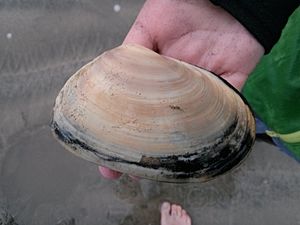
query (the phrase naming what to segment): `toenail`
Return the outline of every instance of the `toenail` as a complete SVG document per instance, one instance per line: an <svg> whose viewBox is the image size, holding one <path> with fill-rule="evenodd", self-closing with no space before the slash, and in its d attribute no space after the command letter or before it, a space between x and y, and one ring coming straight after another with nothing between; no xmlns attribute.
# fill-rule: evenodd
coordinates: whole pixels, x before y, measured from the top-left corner
<svg viewBox="0 0 300 225"><path fill-rule="evenodd" d="M169 209L170 207L170 203L166 202L163 202L161 206L161 209Z"/></svg>

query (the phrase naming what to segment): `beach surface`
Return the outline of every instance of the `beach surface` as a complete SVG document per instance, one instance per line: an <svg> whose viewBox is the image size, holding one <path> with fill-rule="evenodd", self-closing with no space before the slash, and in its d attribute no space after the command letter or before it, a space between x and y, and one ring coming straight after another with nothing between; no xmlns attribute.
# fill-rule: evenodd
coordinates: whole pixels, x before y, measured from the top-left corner
<svg viewBox="0 0 300 225"><path fill-rule="evenodd" d="M188 211L196 225L300 225L300 167L298 163L271 145L264 142L257 142L249 156L240 167L227 174L207 183L197 184L174 184L162 183L146 180L135 181L125 176L116 181L110 181L103 178L98 174L97 166L74 156L65 150L53 137L49 126L55 98L65 81L79 68L106 50L121 44L143 3L137 0L62 0L58 1L42 0L9 0L0 3L0 139L0 224L39 225L139 225L159 225L159 205L166 200L180 204ZM2 222L10 216L16 222Z"/></svg>

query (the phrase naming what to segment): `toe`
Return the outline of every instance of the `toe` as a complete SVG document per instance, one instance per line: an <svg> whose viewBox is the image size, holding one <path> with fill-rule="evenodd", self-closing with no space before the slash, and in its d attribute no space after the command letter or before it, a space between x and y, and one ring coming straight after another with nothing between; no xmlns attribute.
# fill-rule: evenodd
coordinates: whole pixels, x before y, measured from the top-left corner
<svg viewBox="0 0 300 225"><path fill-rule="evenodd" d="M191 225L191 220L190 216L187 215L185 221L186 221L186 225Z"/></svg>
<svg viewBox="0 0 300 225"><path fill-rule="evenodd" d="M171 206L169 202L163 202L161 206L161 213L164 214L168 214L169 216L170 212Z"/></svg>
<svg viewBox="0 0 300 225"><path fill-rule="evenodd" d="M170 225L170 221L172 221L172 217L170 213L171 209L171 204L168 202L163 202L161 206L161 210L160 208L161 214L161 225Z"/></svg>
<svg viewBox="0 0 300 225"><path fill-rule="evenodd" d="M181 216L181 212L182 210L181 206L174 204L173 203L171 210L171 214L175 216Z"/></svg>

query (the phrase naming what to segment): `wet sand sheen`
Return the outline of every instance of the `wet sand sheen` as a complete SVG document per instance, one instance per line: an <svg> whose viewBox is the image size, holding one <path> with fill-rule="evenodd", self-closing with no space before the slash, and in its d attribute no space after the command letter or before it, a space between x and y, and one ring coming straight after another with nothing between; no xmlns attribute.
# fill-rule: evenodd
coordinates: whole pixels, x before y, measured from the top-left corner
<svg viewBox="0 0 300 225"><path fill-rule="evenodd" d="M95 166L68 153L53 139L49 126L55 97L67 78L83 65L102 52L121 43L142 4L139 0L120 1L102 0L71 1L65 0L56 5L46 0L39 1L31 0L26 2L15 0L0 4L0 25L1 29L0 42L0 118L0 205L11 213L18 224L42 224L46 225L61 224L65 221L75 224L90 224L129 225L140 224L142 220L147 224L159 224L159 206L162 201L167 200L181 204L188 210L195 224L243 224L247 225L264 224L298 224L300 219L298 216L300 195L299 191L300 171L298 164L268 144L256 143L253 153L241 168L215 181L199 185L195 184L184 185L166 184L143 180L139 182L132 181L126 177L114 182L108 181L100 177ZM120 4L120 10L114 11L114 4Z"/></svg>

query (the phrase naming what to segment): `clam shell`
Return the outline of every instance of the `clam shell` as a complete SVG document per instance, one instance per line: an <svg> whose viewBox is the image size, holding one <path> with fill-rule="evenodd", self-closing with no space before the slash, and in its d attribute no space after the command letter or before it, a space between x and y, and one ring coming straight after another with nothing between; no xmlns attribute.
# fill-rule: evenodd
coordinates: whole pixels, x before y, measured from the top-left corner
<svg viewBox="0 0 300 225"><path fill-rule="evenodd" d="M255 123L251 110L237 91L220 78L205 70L177 60L162 56L146 48L135 45L123 45L104 53L83 67L68 80L60 92L55 103L52 127L56 137L71 152L87 160L112 169L137 176L161 181L174 182L200 182L208 180L226 172L241 162L249 152L254 142L255 136Z"/></svg>

